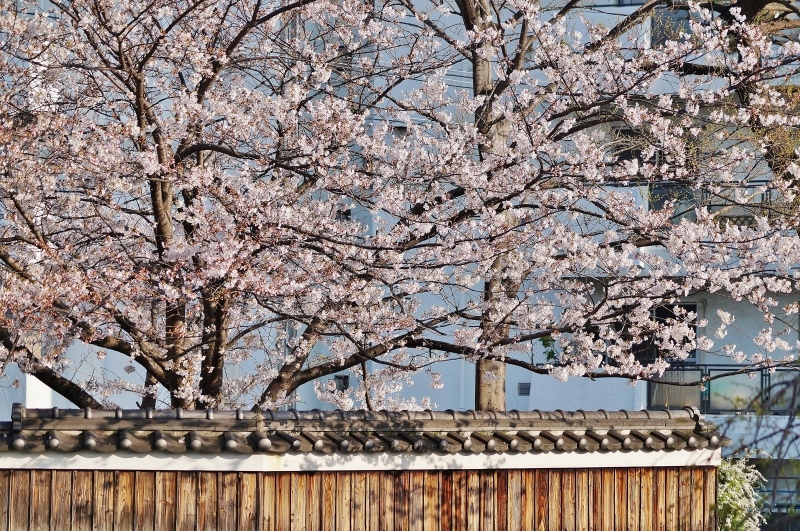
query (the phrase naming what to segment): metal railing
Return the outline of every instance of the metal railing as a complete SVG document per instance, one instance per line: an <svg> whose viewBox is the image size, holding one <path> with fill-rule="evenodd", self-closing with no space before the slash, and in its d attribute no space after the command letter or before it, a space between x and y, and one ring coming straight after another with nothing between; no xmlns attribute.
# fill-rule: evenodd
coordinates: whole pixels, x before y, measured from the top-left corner
<svg viewBox="0 0 800 531"><path fill-rule="evenodd" d="M795 399L793 391L800 388L794 385L800 376L800 370L796 367L777 368L773 372L769 369L760 369L747 373L736 374L706 381L702 386L686 386L670 385L670 382L677 383L699 382L703 379L741 370L741 365L686 364L669 368L658 382L648 382L648 408L661 409L689 406L697 407L702 413L715 414L753 412L772 414L784 414L793 406L793 402L797 399L796 407L800 407L800 395Z"/></svg>

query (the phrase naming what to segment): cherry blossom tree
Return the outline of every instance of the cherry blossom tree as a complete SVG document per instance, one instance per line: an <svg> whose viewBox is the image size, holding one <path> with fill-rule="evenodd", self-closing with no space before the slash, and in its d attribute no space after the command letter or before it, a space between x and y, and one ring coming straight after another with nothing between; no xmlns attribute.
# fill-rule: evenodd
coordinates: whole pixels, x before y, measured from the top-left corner
<svg viewBox="0 0 800 531"><path fill-rule="evenodd" d="M792 205L800 167L763 130L790 131L799 124L786 89L795 77L800 44L775 37L795 23L791 8L761 23L767 3L672 6L690 14L690 30L652 47L646 28L662 2L649 1L611 27L591 21L592 10L572 0L551 6L528 0L391 1L303 0L288 3L257 0L50 1L7 0L0 6L0 343L2 356L81 407L102 407L121 389L142 394L142 407L154 407L159 390L168 394L171 407L277 406L300 386L348 368L361 377L356 407L396 407L392 392L401 381L448 359L464 358L477 364L476 408L504 409L503 378L507 363L563 379L571 376L653 378L695 348L718 351L751 366L778 363L795 348L770 328L758 336L762 351L744 360L738 347L695 333L695 315L676 308L674 318L657 320L652 311L694 293L723 291L758 308L768 319L795 314L797 307L780 308L773 295L793 292L800 251L792 209L765 210L747 194L756 178L783 205ZM678 184L753 210L751 226L721 221L724 212L672 197L649 209L646 195L652 183ZM77 345L128 356L130 373L72 377L66 350ZM655 338L660 355L648 361L634 354L643 337ZM552 364L536 366L530 356L543 343L553 350ZM226 378L225 366L250 360L253 371ZM467 72L472 88L462 91L449 82L455 72ZM321 396L349 407L355 404L320 385Z"/></svg>

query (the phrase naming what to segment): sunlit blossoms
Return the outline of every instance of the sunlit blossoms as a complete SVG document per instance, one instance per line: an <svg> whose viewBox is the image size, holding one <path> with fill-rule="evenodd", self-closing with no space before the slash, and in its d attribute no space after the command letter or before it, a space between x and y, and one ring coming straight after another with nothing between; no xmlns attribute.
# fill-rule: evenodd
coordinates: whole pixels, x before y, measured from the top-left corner
<svg viewBox="0 0 800 531"><path fill-rule="evenodd" d="M780 296L797 291L800 240L797 235L795 133L798 101L790 86L800 48L735 6L722 14L686 5L687 27L659 43L648 37L656 4L644 6L611 27L596 22L590 9L525 1L377 2L302 0L292 3L243 0L55 1L0 0L0 354L80 406L109 405L112 394L132 390L150 407L160 393L172 407L279 406L298 386L315 381L318 395L342 407L425 407L426 400L404 401L395 394L418 373L440 386L436 363L459 356L477 364L490 387L507 363L565 379L571 376L653 378L697 348L751 363L773 363L797 349L781 332L794 309L781 307ZM725 336L734 316L720 313L722 328L698 330L699 316L677 306L686 296L721 292L756 309L770 323L754 340L761 350L748 358ZM68 349L127 357L120 370L76 373ZM355 384L346 393L321 379L349 368ZM648 360L639 355L643 338L652 338L660 355ZM546 364L535 364L532 355L550 353ZM656 308L670 308L669 318L657 318Z"/></svg>

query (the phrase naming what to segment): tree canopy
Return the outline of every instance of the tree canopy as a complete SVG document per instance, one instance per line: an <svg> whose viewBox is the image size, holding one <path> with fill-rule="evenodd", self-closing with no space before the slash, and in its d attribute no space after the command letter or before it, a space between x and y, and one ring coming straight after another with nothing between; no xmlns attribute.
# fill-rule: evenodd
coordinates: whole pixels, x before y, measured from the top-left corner
<svg viewBox="0 0 800 531"><path fill-rule="evenodd" d="M107 398L122 389L142 394L142 406L153 406L159 388L168 391L171 407L275 407L301 385L349 368L361 376L356 406L390 408L394 383L456 356L478 363L478 407L503 409L502 378L506 363L565 379L572 376L654 378L696 348L728 355L747 366L789 362L790 345L776 327L763 329L758 353L747 353L710 335L699 337L691 325L698 317L674 305L697 292L724 292L759 309L767 320L788 320L798 306L780 307L774 294L794 292L800 253L795 204L797 103L793 87L800 44L784 35L799 25L794 5L759 2L683 5L653 0L610 22L577 0L548 3L526 0L385 1L323 0L226 0L68 1L2 0L0 15L0 354L80 407L109 405ZM67 348L77 344L130 357L126 373L71 377ZM653 19L677 12L688 22L657 43ZM643 359L635 351L646 335L658 343L658 357ZM554 352L550 365L534 365L531 352L545 343ZM250 359L253 371L226 377L225 366ZM750 223L736 223L724 214L732 207L748 212ZM656 307L674 308L670 319L655 318Z"/></svg>

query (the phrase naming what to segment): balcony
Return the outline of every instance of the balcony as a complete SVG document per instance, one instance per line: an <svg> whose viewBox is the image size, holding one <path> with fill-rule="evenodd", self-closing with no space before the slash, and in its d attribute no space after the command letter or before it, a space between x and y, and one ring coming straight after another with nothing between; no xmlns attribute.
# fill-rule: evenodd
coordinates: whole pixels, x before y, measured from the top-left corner
<svg viewBox="0 0 800 531"><path fill-rule="evenodd" d="M776 368L772 374L769 369L761 369L748 373L737 374L707 381L703 388L696 386L677 386L669 383L686 383L698 381L704 378L717 376L742 369L741 365L692 364L672 367L666 371L659 382L649 382L648 387L648 409L663 409L690 406L697 407L703 414L733 414L747 412L755 412L769 414L787 414L790 409L796 409L800 404L795 403L800 397L794 397L794 382L800 375L797 367Z"/></svg>

